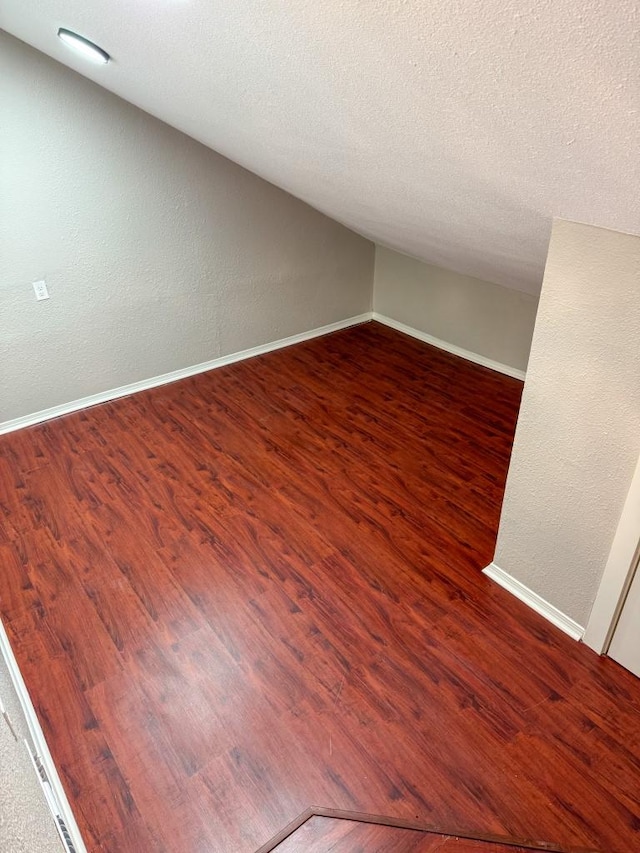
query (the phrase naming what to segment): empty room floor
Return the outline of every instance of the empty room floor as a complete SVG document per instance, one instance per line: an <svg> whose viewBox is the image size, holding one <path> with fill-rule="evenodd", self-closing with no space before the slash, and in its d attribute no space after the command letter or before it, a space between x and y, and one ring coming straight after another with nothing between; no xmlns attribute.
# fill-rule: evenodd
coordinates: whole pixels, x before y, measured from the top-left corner
<svg viewBox="0 0 640 853"><path fill-rule="evenodd" d="M0 613L89 851L197 853L253 853L310 806L349 810L413 821L448 832L547 842L560 849L628 853L640 849L640 680L569 639L480 573L491 560L522 384L370 323L81 412L0 438Z"/></svg>

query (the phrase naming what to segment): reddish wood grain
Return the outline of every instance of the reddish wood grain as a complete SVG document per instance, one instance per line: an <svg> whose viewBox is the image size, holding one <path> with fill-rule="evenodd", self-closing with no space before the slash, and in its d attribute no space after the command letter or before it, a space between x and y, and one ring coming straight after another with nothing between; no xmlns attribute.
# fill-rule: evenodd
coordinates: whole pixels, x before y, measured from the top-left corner
<svg viewBox="0 0 640 853"><path fill-rule="evenodd" d="M449 853L531 853L530 849L518 846L479 840L459 838L455 836L363 823L355 821L339 820L321 816L313 816L288 838L273 848L273 853L434 853L438 851Z"/></svg>
<svg viewBox="0 0 640 853"><path fill-rule="evenodd" d="M640 848L640 685L630 674L573 642L485 578L480 571L491 559L520 392L520 383L457 359L373 323L75 414L0 438L0 611L90 851L251 853L312 804L394 816L486 835L541 839L611 853L630 853Z"/></svg>

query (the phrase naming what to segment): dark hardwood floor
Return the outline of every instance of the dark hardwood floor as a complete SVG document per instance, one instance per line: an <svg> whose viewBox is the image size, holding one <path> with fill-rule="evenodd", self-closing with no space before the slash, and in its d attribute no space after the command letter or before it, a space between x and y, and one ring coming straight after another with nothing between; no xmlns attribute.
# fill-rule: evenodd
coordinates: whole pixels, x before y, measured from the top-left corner
<svg viewBox="0 0 640 853"><path fill-rule="evenodd" d="M544 842L528 841L525 846L503 838L489 837L463 837L449 833L438 832L432 827L425 827L413 821L327 808L310 808L259 849L256 853L428 853L443 849L446 844L448 853L530 853L535 850L556 853L560 848Z"/></svg>
<svg viewBox="0 0 640 853"><path fill-rule="evenodd" d="M390 815L456 831L552 841L564 847L623 853L640 850L640 680L567 638L479 572L491 560L521 384L457 359L378 325L367 324L0 438L0 612L89 850L121 853L252 853L311 805Z"/></svg>
<svg viewBox="0 0 640 853"><path fill-rule="evenodd" d="M532 853L524 847L469 839L462 839L454 836L347 821L314 816L292 835L273 849L273 853L434 853L439 850L443 853Z"/></svg>

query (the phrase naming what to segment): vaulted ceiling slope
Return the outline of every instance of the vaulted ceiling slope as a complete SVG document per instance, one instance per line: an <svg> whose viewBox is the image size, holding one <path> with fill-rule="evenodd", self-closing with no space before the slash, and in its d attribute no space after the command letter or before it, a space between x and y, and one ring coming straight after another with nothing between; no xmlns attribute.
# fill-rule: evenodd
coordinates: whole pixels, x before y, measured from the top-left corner
<svg viewBox="0 0 640 853"><path fill-rule="evenodd" d="M443 267L534 293L539 289L553 215L633 233L640 232L640 6L636 0L2 0L0 27L372 239ZM113 63L100 67L85 63L55 37L60 25L82 33L112 53Z"/></svg>

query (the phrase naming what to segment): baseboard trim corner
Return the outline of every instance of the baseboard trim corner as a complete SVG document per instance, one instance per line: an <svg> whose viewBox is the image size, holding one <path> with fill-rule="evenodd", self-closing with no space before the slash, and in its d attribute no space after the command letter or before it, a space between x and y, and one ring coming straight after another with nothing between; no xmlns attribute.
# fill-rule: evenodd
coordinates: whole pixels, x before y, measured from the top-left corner
<svg viewBox="0 0 640 853"><path fill-rule="evenodd" d="M584 634L584 628L568 616L492 562L482 571L486 576L502 587L576 641L580 641Z"/></svg>
<svg viewBox="0 0 640 853"><path fill-rule="evenodd" d="M0 435L31 426L96 405L114 400L131 394L161 386L227 365L329 334L338 331L368 322L372 320L371 311L245 350L219 357L209 361L122 386L0 423Z"/></svg>
<svg viewBox="0 0 640 853"><path fill-rule="evenodd" d="M57 829L61 831L60 820L62 820L76 853L88 853L50 752L30 697L1 619L0 620L0 652L6 664L12 684L17 694L27 725L32 743L37 753L40 764L46 775L49 789L44 788L47 802L55 820ZM38 772L41 783L42 779Z"/></svg>
<svg viewBox="0 0 640 853"><path fill-rule="evenodd" d="M491 359L440 339L379 313L374 311L372 315L373 320L452 354L463 358L474 363L519 380L524 381L526 376L525 371L516 368Z"/></svg>

